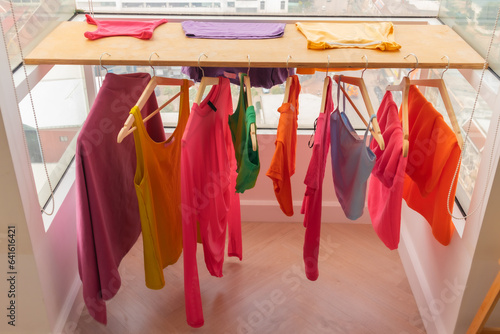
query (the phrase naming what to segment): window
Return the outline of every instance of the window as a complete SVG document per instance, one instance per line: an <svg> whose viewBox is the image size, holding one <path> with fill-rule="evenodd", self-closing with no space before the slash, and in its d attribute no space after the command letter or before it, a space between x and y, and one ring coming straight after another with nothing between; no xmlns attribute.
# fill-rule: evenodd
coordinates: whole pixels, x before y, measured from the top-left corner
<svg viewBox="0 0 500 334"><path fill-rule="evenodd" d="M454 29L460 35L484 57L488 48L498 10L500 7L500 1L472 1L442 0L439 12L439 16L443 22ZM498 26L496 36L493 43L490 58L490 67L498 74L500 74L500 36Z"/></svg>
<svg viewBox="0 0 500 334"><path fill-rule="evenodd" d="M82 70L82 66L68 66L58 65L53 67L37 85L32 89L32 93L39 130L37 135L30 97L26 96L20 103L21 116L28 146L29 154L36 186L39 196L40 205L44 206L50 195L50 191L44 170L43 157L47 166L52 185L55 187L71 162L75 153L77 135L88 113L88 106ZM44 158L41 152L41 144L43 146Z"/></svg>
<svg viewBox="0 0 500 334"><path fill-rule="evenodd" d="M25 55L59 23L57 21L66 20L72 16L74 12L74 4L73 0L45 0L17 1L13 0L14 16L11 10L9 1L0 1L0 19L6 38L11 66L14 69L21 61L20 51L16 37L16 31L14 23L15 16L20 37L20 42Z"/></svg>
<svg viewBox="0 0 500 334"><path fill-rule="evenodd" d="M94 11L110 12L187 14L198 13L202 15L223 14L281 15L286 19L289 14L307 16L370 16L392 18L397 16L414 17L439 17L459 33L484 56L487 48L499 2L474 2L418 0L403 1L395 0L349 0L338 2L326 0L293 0L285 1L249 0L228 1L188 0L162 1L127 0L123 2L111 1L93 1ZM83 78L80 66L73 66L67 78L53 74L63 72L57 65L51 72L34 90L34 94L57 81L61 83L73 82L75 89L72 93L81 103L69 109L77 116L82 118L75 124L60 124L52 120L52 128L44 126L37 135L33 123L29 121L30 109L26 100L22 100L23 122L38 189L41 194L46 187L40 168L41 163L40 144L56 142L46 159L50 166L51 177L57 182L56 174L61 175L62 166L67 165L66 156L71 156L71 148L87 111L84 88ZM457 195L464 207L468 206L474 185L494 107L490 100L480 98L474 120L471 124L471 135L466 157L464 157ZM19 12L20 25L27 34L22 43L29 51L29 46L41 37L37 30L30 31L30 23L35 27L34 18L43 17L42 8L50 8L55 3L60 4L56 13L52 13L44 22L43 29L49 29L54 20L68 14L65 0L39 0L42 5L35 9L36 0L19 0L14 3ZM475 92L468 75L478 71L450 70L444 75L463 134L468 123ZM258 128L274 129L278 121L276 110L283 100L284 87L284 83L269 89L253 88ZM299 117L300 129L312 129L321 101L321 84L325 72L319 72L313 75L300 76L302 89L300 106L306 106L313 112L300 112ZM375 110L383 96L387 84L399 81L406 72L398 69L371 69L364 75ZM0 14L3 26L9 37L12 59L16 58L16 44L13 38L12 13L5 9L0 0ZM177 119L178 100L161 112L165 126L175 126ZM496 35L490 59L491 67L500 73L500 35ZM425 95L447 119L439 94L430 88L425 90ZM117 66L109 69L116 73L150 71L149 67ZM361 130L365 126L348 103L346 112L354 127ZM355 87L347 87L350 95L362 113L366 115L364 104ZM158 75L183 77L179 67L157 68ZM156 90L160 104L176 92L164 87ZM494 93L499 92L499 79L490 74L487 84ZM440 71L423 70L419 73L423 78L440 76ZM77 0L77 8L88 10L88 0ZM36 99L50 100L46 98L35 98L36 111L43 113L46 107L37 105ZM233 86L234 106L236 102L238 86ZM360 72L344 72L344 74L357 76ZM196 93L196 89L191 89L191 99Z"/></svg>
<svg viewBox="0 0 500 334"><path fill-rule="evenodd" d="M408 1L392 0L349 0L341 1L311 0L290 0L286 1L266 0L209 1L175 0L166 0L160 1L152 0L148 1L149 6L145 6L143 1L127 1L126 5L120 6L120 1L116 1L113 9L109 5L103 6L100 2L89 0L76 0L77 9L89 11L89 1L93 2L94 12L122 12L145 13L193 14L193 8L200 8L199 3L203 4L203 13L198 9L194 12L205 15L218 14L257 13L258 9L260 15L279 15L284 16L291 14L309 16L358 16L391 17L399 16L406 17L437 17L439 10L439 0L412 0Z"/></svg>

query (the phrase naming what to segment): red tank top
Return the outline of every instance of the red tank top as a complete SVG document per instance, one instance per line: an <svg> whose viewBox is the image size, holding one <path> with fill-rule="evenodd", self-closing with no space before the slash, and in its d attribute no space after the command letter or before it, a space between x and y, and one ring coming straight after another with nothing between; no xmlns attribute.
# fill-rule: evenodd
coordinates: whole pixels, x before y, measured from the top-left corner
<svg viewBox="0 0 500 334"><path fill-rule="evenodd" d="M90 40L94 40L105 37L120 36L130 36L146 40L151 38L156 27L168 21L165 19L149 21L121 20L95 20L90 15L86 15L87 23L97 26L97 30L91 32L89 31L85 32L84 36Z"/></svg>

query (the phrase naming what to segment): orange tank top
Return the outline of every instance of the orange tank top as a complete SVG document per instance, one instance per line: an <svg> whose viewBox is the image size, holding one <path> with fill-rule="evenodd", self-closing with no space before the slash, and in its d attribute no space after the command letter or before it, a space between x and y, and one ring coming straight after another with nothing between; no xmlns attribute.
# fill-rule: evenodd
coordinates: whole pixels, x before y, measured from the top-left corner
<svg viewBox="0 0 500 334"><path fill-rule="evenodd" d="M180 165L181 149L181 141L189 115L189 89L188 80L184 80L181 90L179 109L178 125L172 135L165 142L155 142L147 133L139 108L135 106L130 112L135 118L135 125L137 129L134 133L137 161L137 167L134 181L139 204L142 232L146 287L153 289L160 289L165 285L163 270L166 266L176 263L182 252L182 219L180 207L181 203Z"/></svg>
<svg viewBox="0 0 500 334"><path fill-rule="evenodd" d="M275 151L268 172L265 174L272 179L275 195L282 211L288 216L293 216L293 206L291 184L290 178L295 172L296 151L297 137L299 99L299 95L301 87L297 75L292 75L291 80L290 91L288 101L283 103L279 109L280 115L277 131L277 138L275 144Z"/></svg>

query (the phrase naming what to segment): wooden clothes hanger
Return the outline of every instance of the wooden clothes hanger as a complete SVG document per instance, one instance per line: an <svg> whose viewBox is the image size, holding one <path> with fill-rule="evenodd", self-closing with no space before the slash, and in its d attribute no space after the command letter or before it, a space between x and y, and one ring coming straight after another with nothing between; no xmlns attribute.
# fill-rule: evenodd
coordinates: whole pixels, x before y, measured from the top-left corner
<svg viewBox="0 0 500 334"><path fill-rule="evenodd" d="M209 58L208 57L205 53L201 53L198 59L198 66L202 72L202 78L200 82L195 100L195 103L199 105L201 103L205 89L208 86L218 85L219 83L219 78L217 77L205 77L203 68L202 68L200 64L200 60L202 56L205 56L205 58Z"/></svg>
<svg viewBox="0 0 500 334"><path fill-rule="evenodd" d="M292 79L289 73L289 59L292 58L291 55L288 55L286 63L286 67L288 76L286 80L285 91L283 103L287 103L288 101L290 90Z"/></svg>
<svg viewBox="0 0 500 334"><path fill-rule="evenodd" d="M402 116L403 138L403 157L407 157L409 148L409 143L408 106L408 98L410 85L410 81L409 76L411 72L417 69L418 65L418 59L415 54L411 53L404 57L405 59L412 55L416 58L416 64L414 68L408 72L407 76L404 77L398 85L390 85L386 87L386 91L402 91Z"/></svg>
<svg viewBox="0 0 500 334"><path fill-rule="evenodd" d="M365 105L370 118L375 114L363 77L364 72L368 66L368 60L365 54L363 57L366 58L366 64L365 68L362 72L361 77L355 77L334 75L334 80L340 85L339 77L342 82L359 87ZM375 117L372 122L372 129L370 130L373 136L381 150L385 150L385 144L378 122L377 118ZM365 125L368 126L368 123L361 114L342 86L339 86L348 100Z"/></svg>
<svg viewBox="0 0 500 334"><path fill-rule="evenodd" d="M328 75L330 59L330 55L328 55L327 58L328 60L326 72L322 93L322 98L320 110L320 113L324 113L325 112L326 100L328 91L328 87L330 80L329 76Z"/></svg>
<svg viewBox="0 0 500 334"><path fill-rule="evenodd" d="M433 87L438 88L444 104L452 126L452 128L456 136L459 147L462 148L463 144L463 140L460 127L456 118L456 116L443 78L444 73L448 70L450 61L448 56L444 56L440 59L447 58L448 60L448 64L445 70L441 74L441 78L437 79L428 79L410 80L410 85L416 85L428 87Z"/></svg>
<svg viewBox="0 0 500 334"><path fill-rule="evenodd" d="M248 106L253 106L251 88L249 73L250 71L250 57L251 56L247 55L248 61L248 69L245 77L244 78L244 83L246 94L247 102ZM255 123L251 123L250 126L250 136L252 144L252 150L255 151L257 150L256 126L256 124Z"/></svg>
<svg viewBox="0 0 500 334"><path fill-rule="evenodd" d="M145 89L139 98L135 106L142 110L146 103L150 97L154 92L155 88L159 85L172 86L182 86L184 82L184 79L179 79L163 77L157 77L155 70L151 64L151 57L155 52L150 55L150 65L153 70L153 76L149 82ZM130 114L125 122L123 127L119 132L117 138L117 142L120 143L129 135L138 128L132 127L135 121L135 117L131 114ZM154 116L179 96L182 92L180 91L157 109L142 120L145 123ZM189 81L189 87L194 85L194 81Z"/></svg>

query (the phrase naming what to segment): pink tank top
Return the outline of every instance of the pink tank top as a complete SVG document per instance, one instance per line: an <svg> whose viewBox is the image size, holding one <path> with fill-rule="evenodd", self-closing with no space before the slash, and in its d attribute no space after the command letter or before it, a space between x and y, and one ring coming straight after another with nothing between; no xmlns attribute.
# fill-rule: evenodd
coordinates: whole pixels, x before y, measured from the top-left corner
<svg viewBox="0 0 500 334"><path fill-rule="evenodd" d="M96 20L87 14L86 17L88 24L97 25L97 30L90 32L88 31L84 33L85 37L91 40L94 40L105 37L122 36L129 36L147 40L151 38L156 27L167 22L167 20L165 19L149 21L123 20Z"/></svg>
<svg viewBox="0 0 500 334"><path fill-rule="evenodd" d="M303 256L306 275L308 279L313 281L317 279L319 275L318 264L318 258L320 246L321 213L322 209L322 191L328 153L330 146L330 115L334 108L332 96L332 79L329 77L325 107L321 112L318 118L314 138L313 151L304 182L306 185L306 190L303 201L301 213L305 214L304 219L304 226L306 228L303 251Z"/></svg>
<svg viewBox="0 0 500 334"><path fill-rule="evenodd" d="M199 105L194 103L182 138L181 159L181 200L182 206L184 279L187 322L191 327L201 327L204 322L202 307L196 255L198 233L201 238L206 266L212 276L222 277L222 271L227 230L228 234L228 255L242 258L241 221L239 195L235 193L236 179L236 161L228 121L228 117L233 111L229 79L219 76L219 84L213 86L207 96Z"/></svg>

